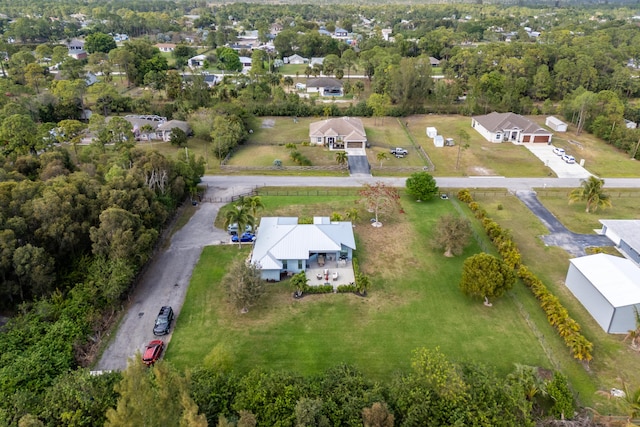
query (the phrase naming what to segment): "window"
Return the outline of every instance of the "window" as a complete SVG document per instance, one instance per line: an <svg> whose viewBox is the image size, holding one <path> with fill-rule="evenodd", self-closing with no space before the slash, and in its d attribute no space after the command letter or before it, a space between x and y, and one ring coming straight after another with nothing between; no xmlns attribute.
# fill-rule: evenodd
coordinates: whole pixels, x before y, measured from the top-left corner
<svg viewBox="0 0 640 427"><path fill-rule="evenodd" d="M298 260L298 270L302 270L303 268L303 262L302 260Z"/></svg>
<svg viewBox="0 0 640 427"><path fill-rule="evenodd" d="M287 260L283 260L282 263L282 267L285 271L288 267Z"/></svg>
<svg viewBox="0 0 640 427"><path fill-rule="evenodd" d="M322 137L318 137L317 140L318 143L322 143Z"/></svg>

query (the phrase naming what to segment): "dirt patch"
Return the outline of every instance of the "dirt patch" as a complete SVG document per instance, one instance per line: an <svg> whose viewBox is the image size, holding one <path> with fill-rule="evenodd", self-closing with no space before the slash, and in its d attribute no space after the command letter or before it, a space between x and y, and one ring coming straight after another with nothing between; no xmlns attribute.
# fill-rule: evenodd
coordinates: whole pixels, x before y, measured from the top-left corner
<svg viewBox="0 0 640 427"><path fill-rule="evenodd" d="M275 120L273 119L263 119L261 126L261 128L273 128L275 125Z"/></svg>
<svg viewBox="0 0 640 427"><path fill-rule="evenodd" d="M486 176L496 175L495 171L491 170L491 169L479 166L473 166L471 169L471 175L475 175Z"/></svg>

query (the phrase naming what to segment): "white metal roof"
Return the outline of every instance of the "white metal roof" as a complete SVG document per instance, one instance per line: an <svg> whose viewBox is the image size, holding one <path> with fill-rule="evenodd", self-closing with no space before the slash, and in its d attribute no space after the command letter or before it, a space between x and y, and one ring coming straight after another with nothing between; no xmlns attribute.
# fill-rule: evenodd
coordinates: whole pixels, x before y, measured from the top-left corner
<svg viewBox="0 0 640 427"><path fill-rule="evenodd" d="M599 222L605 226L623 240L636 251L640 252L640 220L599 220Z"/></svg>
<svg viewBox="0 0 640 427"><path fill-rule="evenodd" d="M640 304L640 269L631 261L627 259L606 254L595 254L569 260L614 307L621 307L631 305Z"/></svg>
<svg viewBox="0 0 640 427"><path fill-rule="evenodd" d="M314 224L298 224L296 217L265 217L261 219L255 242L251 262L258 262L263 269L281 269L281 260L308 259L311 253L335 252L340 251L343 245L352 249L356 248L352 222L334 222L318 221Z"/></svg>

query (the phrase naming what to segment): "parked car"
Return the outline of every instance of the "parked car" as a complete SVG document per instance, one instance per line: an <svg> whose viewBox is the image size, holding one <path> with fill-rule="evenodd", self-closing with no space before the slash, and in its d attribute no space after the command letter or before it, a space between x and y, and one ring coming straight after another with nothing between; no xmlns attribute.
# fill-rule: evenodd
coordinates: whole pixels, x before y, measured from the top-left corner
<svg viewBox="0 0 640 427"><path fill-rule="evenodd" d="M250 232L244 232L239 238L237 234L236 234L232 236L231 241L237 243L240 239L240 242L253 242L256 238L254 234Z"/></svg>
<svg viewBox="0 0 640 427"><path fill-rule="evenodd" d="M152 340L146 347L144 352L142 358L143 363L149 366L153 365L160 357L163 351L164 347L164 342L161 340Z"/></svg>
<svg viewBox="0 0 640 427"><path fill-rule="evenodd" d="M408 151L405 149L398 147L391 149L390 152L392 154L397 156L395 157L402 156L402 157L408 154Z"/></svg>
<svg viewBox="0 0 640 427"><path fill-rule="evenodd" d="M562 158L566 163L571 164L575 163L575 158L573 156L564 154L566 155L561 156L563 157Z"/></svg>
<svg viewBox="0 0 640 427"><path fill-rule="evenodd" d="M172 321L174 317L174 313L171 306L162 306L156 319L153 331L154 335L164 335L169 333L170 326Z"/></svg>
<svg viewBox="0 0 640 427"><path fill-rule="evenodd" d="M238 225L237 223L233 223L227 227L227 232L232 235L237 235L238 231ZM252 226L250 225L246 225L245 228L245 232L249 232L253 231Z"/></svg>
<svg viewBox="0 0 640 427"><path fill-rule="evenodd" d="M565 150L562 148L556 147L553 149L553 153L559 156L561 156L565 155Z"/></svg>

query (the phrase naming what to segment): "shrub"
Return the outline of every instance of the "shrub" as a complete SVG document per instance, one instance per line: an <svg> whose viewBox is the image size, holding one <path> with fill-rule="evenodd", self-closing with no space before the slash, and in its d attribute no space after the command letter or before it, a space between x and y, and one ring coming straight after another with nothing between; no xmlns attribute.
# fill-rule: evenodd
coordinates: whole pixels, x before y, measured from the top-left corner
<svg viewBox="0 0 640 427"><path fill-rule="evenodd" d="M298 224L313 224L313 218L308 216L302 216L298 218Z"/></svg>
<svg viewBox="0 0 640 427"><path fill-rule="evenodd" d="M473 201L470 191L467 189L463 189L459 191L458 190L457 196L460 201L465 203L469 203Z"/></svg>
<svg viewBox="0 0 640 427"><path fill-rule="evenodd" d="M348 285L339 285L337 289L337 293L355 293L357 290L357 286L356 288L355 284L350 284Z"/></svg>
<svg viewBox="0 0 640 427"><path fill-rule="evenodd" d="M296 150L296 144L294 143L287 143L286 145L285 143L285 148L293 150Z"/></svg>
<svg viewBox="0 0 640 427"><path fill-rule="evenodd" d="M329 285L305 286L304 290L303 292L307 294L316 294L333 293L333 286L329 284Z"/></svg>

